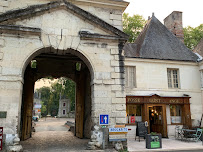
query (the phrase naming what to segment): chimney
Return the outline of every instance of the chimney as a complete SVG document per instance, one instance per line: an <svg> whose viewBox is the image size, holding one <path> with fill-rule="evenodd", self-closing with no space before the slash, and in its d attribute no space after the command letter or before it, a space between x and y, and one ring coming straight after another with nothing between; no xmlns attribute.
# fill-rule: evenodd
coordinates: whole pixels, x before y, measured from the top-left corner
<svg viewBox="0 0 203 152"><path fill-rule="evenodd" d="M164 24L177 38L183 42L184 42L184 35L183 31L182 18L182 12L178 11L174 11L164 19Z"/></svg>

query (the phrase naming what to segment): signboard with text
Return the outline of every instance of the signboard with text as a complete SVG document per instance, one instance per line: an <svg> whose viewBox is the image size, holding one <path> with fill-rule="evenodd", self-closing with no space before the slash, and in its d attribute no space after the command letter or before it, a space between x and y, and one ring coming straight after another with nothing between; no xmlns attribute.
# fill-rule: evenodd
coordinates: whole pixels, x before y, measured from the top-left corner
<svg viewBox="0 0 203 152"><path fill-rule="evenodd" d="M126 99L127 103L140 104L161 104L159 103L168 104L189 104L189 98L191 98L187 96L183 97L173 97L171 96L165 97L157 95L153 95L151 96L127 96Z"/></svg>
<svg viewBox="0 0 203 152"><path fill-rule="evenodd" d="M145 127L145 122L137 122L136 135L137 136L141 137L145 137L145 136L148 132L148 130L146 126Z"/></svg>
<svg viewBox="0 0 203 152"><path fill-rule="evenodd" d="M109 133L113 133L111 132L116 133L114 132L119 133L127 133L128 132L128 128L124 127L126 128L109 128Z"/></svg>
<svg viewBox="0 0 203 152"><path fill-rule="evenodd" d="M109 115L105 114L101 114L99 117L99 124L102 125L109 125Z"/></svg>
<svg viewBox="0 0 203 152"><path fill-rule="evenodd" d="M3 145L3 127L0 127L0 151L4 149L2 147Z"/></svg>
<svg viewBox="0 0 203 152"><path fill-rule="evenodd" d="M135 116L131 116L130 119L130 123L135 123Z"/></svg>
<svg viewBox="0 0 203 152"><path fill-rule="evenodd" d="M127 136L126 135L128 132L128 128L126 127L119 126L121 127L117 126L113 127L115 128L109 128L109 141L126 141L127 139L126 138Z"/></svg>

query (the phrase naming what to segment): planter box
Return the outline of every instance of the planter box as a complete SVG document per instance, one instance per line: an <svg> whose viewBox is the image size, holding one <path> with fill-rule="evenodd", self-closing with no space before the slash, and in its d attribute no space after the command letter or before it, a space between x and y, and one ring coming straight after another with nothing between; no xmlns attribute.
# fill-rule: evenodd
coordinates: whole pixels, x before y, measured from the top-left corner
<svg viewBox="0 0 203 152"><path fill-rule="evenodd" d="M146 140L146 147L147 149L151 149L162 148L162 135L160 134L154 135L148 134L145 136Z"/></svg>

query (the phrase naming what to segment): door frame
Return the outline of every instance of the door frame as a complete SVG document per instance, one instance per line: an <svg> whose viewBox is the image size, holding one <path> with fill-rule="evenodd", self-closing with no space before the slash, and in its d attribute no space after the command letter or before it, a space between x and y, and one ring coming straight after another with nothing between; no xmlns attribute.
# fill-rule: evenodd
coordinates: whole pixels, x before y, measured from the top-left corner
<svg viewBox="0 0 203 152"><path fill-rule="evenodd" d="M166 104L145 104L144 108L145 106L145 119L144 120L148 122L148 126L150 126L149 115L149 107L157 106L161 106L162 107L163 117L162 115L163 121L163 132L162 137L168 137L167 128L167 124L166 109ZM150 134L150 127L148 127L148 131Z"/></svg>

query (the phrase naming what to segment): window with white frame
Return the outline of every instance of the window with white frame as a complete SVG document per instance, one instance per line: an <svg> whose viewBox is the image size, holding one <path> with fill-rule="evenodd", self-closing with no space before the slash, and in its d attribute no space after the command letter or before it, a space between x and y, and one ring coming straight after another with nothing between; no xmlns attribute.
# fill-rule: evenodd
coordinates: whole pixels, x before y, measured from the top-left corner
<svg viewBox="0 0 203 152"><path fill-rule="evenodd" d="M179 88L180 87L179 80L179 70L177 69L167 69L168 83L168 87L171 88Z"/></svg>
<svg viewBox="0 0 203 152"><path fill-rule="evenodd" d="M126 68L125 66L125 70L126 78L125 76L126 80L125 78L126 82L126 87L133 88L137 87L136 86L136 67L132 66L127 66Z"/></svg>

